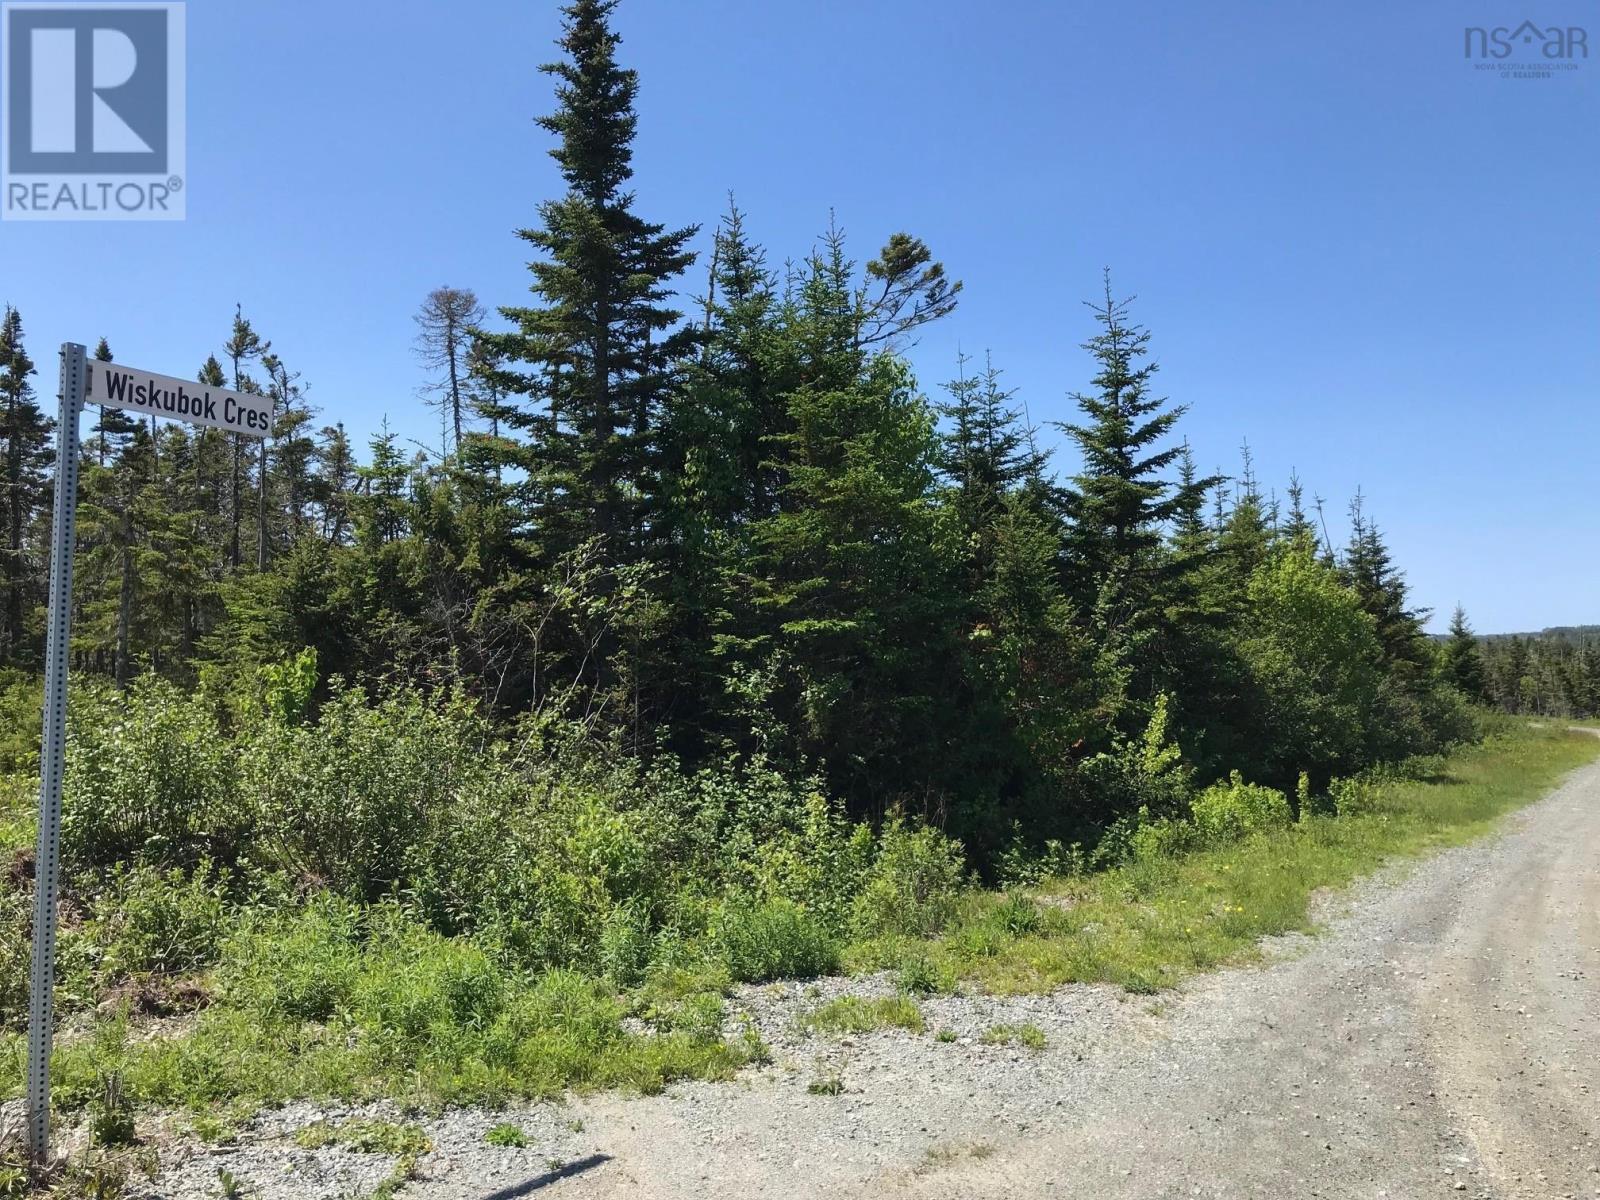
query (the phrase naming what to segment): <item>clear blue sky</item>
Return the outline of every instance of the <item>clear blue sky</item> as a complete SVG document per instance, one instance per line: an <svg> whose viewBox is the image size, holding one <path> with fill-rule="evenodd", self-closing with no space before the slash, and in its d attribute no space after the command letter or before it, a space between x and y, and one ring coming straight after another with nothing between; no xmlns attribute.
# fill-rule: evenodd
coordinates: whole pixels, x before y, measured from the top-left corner
<svg viewBox="0 0 1600 1200"><path fill-rule="evenodd" d="M1438 628L1459 599L1484 632L1600 620L1600 409L1600 7L1567 0L1333 4L923 0L623 0L623 58L642 73L636 183L643 213L672 224L713 223L732 189L775 261L805 253L833 209L862 260L898 228L923 236L966 288L959 312L911 351L926 388L950 376L957 347L992 352L1039 422L1071 415L1067 393L1087 383L1085 309L1106 264L1154 336L1164 393L1193 407L1182 427L1205 465L1232 471L1247 437L1264 483L1281 486L1292 466L1338 515L1359 484ZM472 287L490 305L525 301L525 246L511 235L558 186L535 115L549 110L554 3L523 0L334 4L304 0L194 0L189 6L189 217L186 223L0 224L0 298L21 307L46 394L54 390L52 345L108 336L121 362L186 375L224 339L235 300L310 386L309 399L363 437L384 418L412 437L434 436L418 402L411 313L437 284ZM1517 24L1589 25L1596 56L1563 79L1501 81L1463 60L1463 24Z"/></svg>

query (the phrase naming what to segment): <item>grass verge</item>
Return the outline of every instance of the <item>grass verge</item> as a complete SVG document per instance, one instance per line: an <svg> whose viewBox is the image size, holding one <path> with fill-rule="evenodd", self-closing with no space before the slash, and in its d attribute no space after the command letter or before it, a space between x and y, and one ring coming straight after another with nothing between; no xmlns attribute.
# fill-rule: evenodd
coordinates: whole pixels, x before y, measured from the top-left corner
<svg viewBox="0 0 1600 1200"><path fill-rule="evenodd" d="M383 905L360 909L325 897L288 907L249 909L219 925L205 886L163 889L147 925L164 931L160 959L184 960L171 947L218 942L213 966L191 977L205 1007L178 1020L152 1024L117 1013L95 1017L60 1039L54 1074L57 1103L65 1110L91 1109L110 1081L134 1104L215 1114L218 1140L249 1106L296 1098L390 1098L415 1106L502 1102L612 1086L652 1093L679 1078L724 1078L767 1055L754 1032L724 1033L728 968L696 961L681 969L654 969L632 988L570 970L521 972L473 941L432 933ZM1040 992L1068 982L1110 982L1133 992L1152 992L1218 964L1249 959L1262 936L1307 929L1309 898L1319 889L1340 886L1390 860L1478 837L1510 810L1539 797L1567 771L1600 755L1600 739L1555 728L1515 727L1447 758L1364 780L1340 793L1343 811L1183 854L1147 854L1120 868L1005 893L965 892L941 934L861 939L843 949L847 968L896 971L899 996L834 1000L800 1019L802 1027L819 1032L861 1032L889 1027L923 1031L923 1016L913 996L973 984L996 993ZM21 1093L24 1038L16 1031L0 1035L0 1099ZM989 1039L1033 1045L1038 1033L1019 1026ZM14 816L8 841L21 842L20 801L3 808Z"/></svg>
<svg viewBox="0 0 1600 1200"><path fill-rule="evenodd" d="M1388 861L1470 841L1490 831L1504 815L1541 797L1569 771L1600 756L1600 737L1554 728L1517 727L1437 761L1428 770L1366 784L1347 799L1346 812L1310 815L1284 829L1252 835L1244 840L1173 856L1146 856L1116 870L1049 882L1023 895L969 895L955 922L938 938L916 944L883 939L854 945L846 951L846 964L855 970L893 968L908 956L930 963L939 976L966 979L999 994L1044 992L1066 983L1112 983L1136 993L1153 992L1211 967L1252 958L1262 937L1310 929L1309 902L1314 892L1345 885Z"/></svg>

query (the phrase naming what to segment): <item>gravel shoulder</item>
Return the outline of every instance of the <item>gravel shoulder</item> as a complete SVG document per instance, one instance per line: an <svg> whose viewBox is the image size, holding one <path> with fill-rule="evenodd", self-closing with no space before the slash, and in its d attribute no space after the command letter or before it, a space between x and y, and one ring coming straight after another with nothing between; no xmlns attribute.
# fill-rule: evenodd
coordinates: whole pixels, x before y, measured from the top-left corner
<svg viewBox="0 0 1600 1200"><path fill-rule="evenodd" d="M417 1200L506 1200L526 1196L627 1198L1185 1196L1600 1198L1600 763L1582 769L1488 840L1388 870L1323 903L1321 936L1274 939L1264 965L1220 971L1155 998L1078 985L1042 997L935 997L922 1004L929 1032L885 1031L845 1038L799 1035L793 1017L833 995L888 993L887 979L833 980L742 990L735 999L773 1048L773 1064L725 1084L682 1084L655 1098L607 1096L496 1113L462 1110L424 1123L436 1147L402 1195ZM290 1136L311 1120L357 1113L296 1104L256 1118L233 1147L172 1143L156 1196L213 1197L220 1167L252 1185L262 1200L350 1195L377 1185L390 1163L337 1148L301 1150ZM1046 1037L1043 1050L983 1043L982 1032L1000 1024L1036 1024ZM483 1135L504 1120L528 1133L526 1149L488 1147ZM843 1084L836 1096L807 1090L823 1078Z"/></svg>

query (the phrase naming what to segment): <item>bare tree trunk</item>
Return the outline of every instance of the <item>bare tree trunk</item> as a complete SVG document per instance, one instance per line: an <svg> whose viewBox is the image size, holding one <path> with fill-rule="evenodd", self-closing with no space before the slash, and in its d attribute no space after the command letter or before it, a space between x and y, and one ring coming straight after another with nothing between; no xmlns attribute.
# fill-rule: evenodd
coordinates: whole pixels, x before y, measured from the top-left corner
<svg viewBox="0 0 1600 1200"><path fill-rule="evenodd" d="M257 511L258 528L257 567L258 571L265 571L268 562L267 501L268 477L267 472L267 439L263 438L259 442L258 470L259 476Z"/></svg>
<svg viewBox="0 0 1600 1200"><path fill-rule="evenodd" d="M126 688L129 679L130 633L133 593L133 583L132 508L131 499L124 506L121 524L121 536L122 540L120 560L121 578L120 584L116 652L114 671L115 682L119 688Z"/></svg>

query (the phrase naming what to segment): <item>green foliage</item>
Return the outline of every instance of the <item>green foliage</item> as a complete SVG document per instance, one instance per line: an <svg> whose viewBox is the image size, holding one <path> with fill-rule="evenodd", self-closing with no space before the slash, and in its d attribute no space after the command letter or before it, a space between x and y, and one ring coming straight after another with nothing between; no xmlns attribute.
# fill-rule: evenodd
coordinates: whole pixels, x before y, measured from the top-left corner
<svg viewBox="0 0 1600 1200"><path fill-rule="evenodd" d="M1182 763L1182 751L1172 739L1169 698L1164 692L1156 698L1143 734L1137 738L1117 737L1110 750L1092 756L1079 765L1077 783L1085 796L1084 809L1114 824L1102 841L1101 858L1112 861L1125 850L1132 828L1151 819L1182 813L1190 793L1190 772ZM1125 823L1119 828L1113 823L1120 817Z"/></svg>
<svg viewBox="0 0 1600 1200"><path fill-rule="evenodd" d="M529 1144L528 1136L519 1126L509 1123L500 1123L488 1130L485 1136L485 1142L492 1146L507 1148L526 1148Z"/></svg>
<svg viewBox="0 0 1600 1200"><path fill-rule="evenodd" d="M927 935L939 931L951 917L965 877L960 846L928 826L911 827L897 814L885 824L877 857L868 872L856 904L856 929L864 935L897 934Z"/></svg>
<svg viewBox="0 0 1600 1200"><path fill-rule="evenodd" d="M854 1034L889 1028L901 1028L917 1034L924 1030L924 1021L920 1008L908 995L897 995L868 999L857 996L846 996L830 1001L803 1015L799 1020L801 1028L813 1032Z"/></svg>
<svg viewBox="0 0 1600 1200"><path fill-rule="evenodd" d="M102 1075L99 1088L89 1106L89 1130L92 1144L96 1146L123 1146L131 1144L136 1140L133 1107L123 1088L121 1073L113 1070Z"/></svg>
<svg viewBox="0 0 1600 1200"><path fill-rule="evenodd" d="M979 1040L986 1045L1011 1045L1016 1044L1037 1052L1046 1046L1046 1036L1038 1026L1030 1023L1021 1024L999 1024L986 1029Z"/></svg>
<svg viewBox="0 0 1600 1200"><path fill-rule="evenodd" d="M353 1119L334 1125L320 1121L299 1130L294 1139L297 1145L307 1149L315 1149L330 1145L342 1145L357 1153L414 1158L432 1150L431 1141L419 1125L375 1119Z"/></svg>
<svg viewBox="0 0 1600 1200"><path fill-rule="evenodd" d="M1273 553L1251 576L1247 593L1250 606L1249 631L1240 648L1263 702L1256 755L1263 777L1291 785L1301 769L1320 775L1348 770L1359 764L1380 712L1381 650L1373 620L1363 609L1359 597L1303 544Z"/></svg>
<svg viewBox="0 0 1600 1200"><path fill-rule="evenodd" d="M116 867L106 892L94 899L89 935L100 951L100 971L105 979L115 980L142 973L185 973L214 963L229 923L228 872L216 870L203 859L190 875L177 868L164 871L152 866Z"/></svg>
<svg viewBox="0 0 1600 1200"><path fill-rule="evenodd" d="M27 774L36 771L42 731L43 688L41 679L31 673L11 668L0 668L0 777L12 774Z"/></svg>
<svg viewBox="0 0 1600 1200"><path fill-rule="evenodd" d="M317 683L317 654L315 649L309 647L279 664L269 664L261 668L265 712L270 718L286 724L295 724L305 716Z"/></svg>
<svg viewBox="0 0 1600 1200"><path fill-rule="evenodd" d="M712 921L712 940L735 980L757 982L786 977L805 977L827 973L838 967L839 945L823 926L803 908L789 900L780 898L760 903L734 901L722 903Z"/></svg>
<svg viewBox="0 0 1600 1200"><path fill-rule="evenodd" d="M418 869L416 857L441 819L493 766L482 752L486 732L464 700L431 705L416 693L396 693L372 703L359 689L339 690L323 705L314 724L302 726L267 717L245 742L238 766L239 806L249 813L266 864L354 899L374 900Z"/></svg>
<svg viewBox="0 0 1600 1200"><path fill-rule="evenodd" d="M243 842L245 807L239 804L237 754L205 703L155 676L142 677L124 697L89 687L75 691L63 791L62 855L70 871L108 868L117 863L138 860L164 864L192 863L207 855L225 863Z"/></svg>
<svg viewBox="0 0 1600 1200"><path fill-rule="evenodd" d="M1238 772L1233 772L1228 781L1216 784L1202 791L1192 802L1193 820L1203 837L1214 842L1236 840L1254 833L1284 828L1293 822L1293 817L1288 800L1282 793L1270 788L1244 782Z"/></svg>

